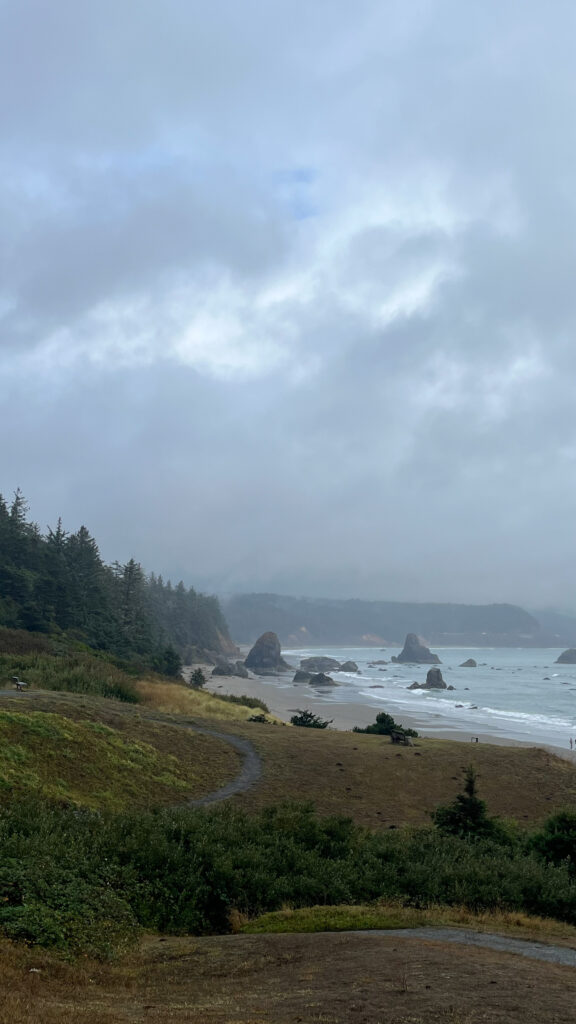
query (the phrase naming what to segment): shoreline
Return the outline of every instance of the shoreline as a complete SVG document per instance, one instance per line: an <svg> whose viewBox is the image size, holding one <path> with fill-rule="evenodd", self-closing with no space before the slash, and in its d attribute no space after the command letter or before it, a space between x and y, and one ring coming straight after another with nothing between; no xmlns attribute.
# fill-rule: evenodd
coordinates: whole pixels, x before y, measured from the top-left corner
<svg viewBox="0 0 576 1024"><path fill-rule="evenodd" d="M205 689L216 694L220 692L240 696L244 695L258 698L265 702L272 714L281 720L288 723L292 714L305 708L322 718L331 720L330 728L340 731L351 731L354 726L364 727L372 723L381 707L372 707L365 703L332 700L328 703L318 697L303 692L301 685L292 683L290 673L273 676L251 676L247 679L236 677L208 676ZM484 730L472 732L458 727L447 726L440 714L427 714L399 713L392 708L393 715L404 727L416 729L423 738L442 739L471 744L473 736L481 743L513 747L529 747L547 750L575 764L576 753L551 744L527 741Z"/></svg>

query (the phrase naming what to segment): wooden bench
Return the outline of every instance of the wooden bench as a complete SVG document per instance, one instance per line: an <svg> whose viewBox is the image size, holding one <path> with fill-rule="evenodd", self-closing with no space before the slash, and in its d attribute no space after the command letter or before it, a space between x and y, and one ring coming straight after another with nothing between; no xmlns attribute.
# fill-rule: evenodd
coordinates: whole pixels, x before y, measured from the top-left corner
<svg viewBox="0 0 576 1024"><path fill-rule="evenodd" d="M406 735L405 733L397 731L392 731L390 735L391 737L391 742L394 744L398 744L408 746L413 746L412 738Z"/></svg>

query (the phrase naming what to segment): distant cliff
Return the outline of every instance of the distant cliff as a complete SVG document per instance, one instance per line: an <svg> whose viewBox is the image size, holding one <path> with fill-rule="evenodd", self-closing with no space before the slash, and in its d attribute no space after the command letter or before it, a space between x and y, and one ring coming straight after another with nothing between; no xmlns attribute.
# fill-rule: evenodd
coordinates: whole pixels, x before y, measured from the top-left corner
<svg viewBox="0 0 576 1024"><path fill-rule="evenodd" d="M433 645L537 646L558 644L558 639L544 633L537 619L522 608L507 604L478 605L401 603L384 601L375 601L295 598L272 594L244 594L225 600L223 609L233 639L240 643L252 643L262 632L273 630L284 646L317 646L322 645L351 646L401 644L407 633L414 632Z"/></svg>

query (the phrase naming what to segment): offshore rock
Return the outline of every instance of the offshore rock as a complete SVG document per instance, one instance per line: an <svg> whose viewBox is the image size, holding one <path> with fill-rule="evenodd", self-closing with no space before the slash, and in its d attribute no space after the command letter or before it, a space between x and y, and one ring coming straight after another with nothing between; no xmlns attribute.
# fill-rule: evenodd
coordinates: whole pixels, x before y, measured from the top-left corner
<svg viewBox="0 0 576 1024"><path fill-rule="evenodd" d="M425 688L430 689L446 689L447 685L443 679L441 670L438 668L432 668L428 670L426 679Z"/></svg>
<svg viewBox="0 0 576 1024"><path fill-rule="evenodd" d="M359 672L358 666L354 661L350 660L351 661L347 661L341 665L339 670L342 672L355 673Z"/></svg>
<svg viewBox="0 0 576 1024"><path fill-rule="evenodd" d="M310 676L310 684L314 686L338 685L332 678L322 672Z"/></svg>
<svg viewBox="0 0 576 1024"><path fill-rule="evenodd" d="M250 651L244 662L245 667L253 671L257 674L275 674L291 669L281 656L281 646L277 635L270 630L261 635Z"/></svg>
<svg viewBox="0 0 576 1024"><path fill-rule="evenodd" d="M469 658L459 666L462 667L469 667L467 668L477 667L477 663L473 658Z"/></svg>
<svg viewBox="0 0 576 1024"><path fill-rule="evenodd" d="M340 668L340 663L333 658L326 656L313 656L301 660L300 665L301 669L314 673L321 673L331 671L338 671Z"/></svg>
<svg viewBox="0 0 576 1024"><path fill-rule="evenodd" d="M431 652L428 647L422 644L417 635L413 633L408 633L406 638L403 650L397 657L392 656L392 661L399 663L432 664L441 664L439 657Z"/></svg>
<svg viewBox="0 0 576 1024"><path fill-rule="evenodd" d="M571 648L564 651L556 660L555 664L576 664L576 648Z"/></svg>
<svg viewBox="0 0 576 1024"><path fill-rule="evenodd" d="M407 689L411 690L420 689L448 689L447 685L443 679L441 670L438 668L431 668L428 671L425 683L413 682Z"/></svg>
<svg viewBox="0 0 576 1024"><path fill-rule="evenodd" d="M312 673L299 669L297 669L293 678L293 682L305 682L310 681L312 677Z"/></svg>

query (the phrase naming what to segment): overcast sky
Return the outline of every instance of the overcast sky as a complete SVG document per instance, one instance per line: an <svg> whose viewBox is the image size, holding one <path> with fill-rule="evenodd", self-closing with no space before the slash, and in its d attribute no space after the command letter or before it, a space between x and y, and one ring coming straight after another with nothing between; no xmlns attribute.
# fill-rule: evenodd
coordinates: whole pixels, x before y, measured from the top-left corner
<svg viewBox="0 0 576 1024"><path fill-rule="evenodd" d="M575 550L576 516L576 6L567 0L482 0L190 0L0 0L0 492L22 488L40 525L89 526L107 560L137 558L144 566L207 589L414 600L514 601L525 605L576 608Z"/></svg>

